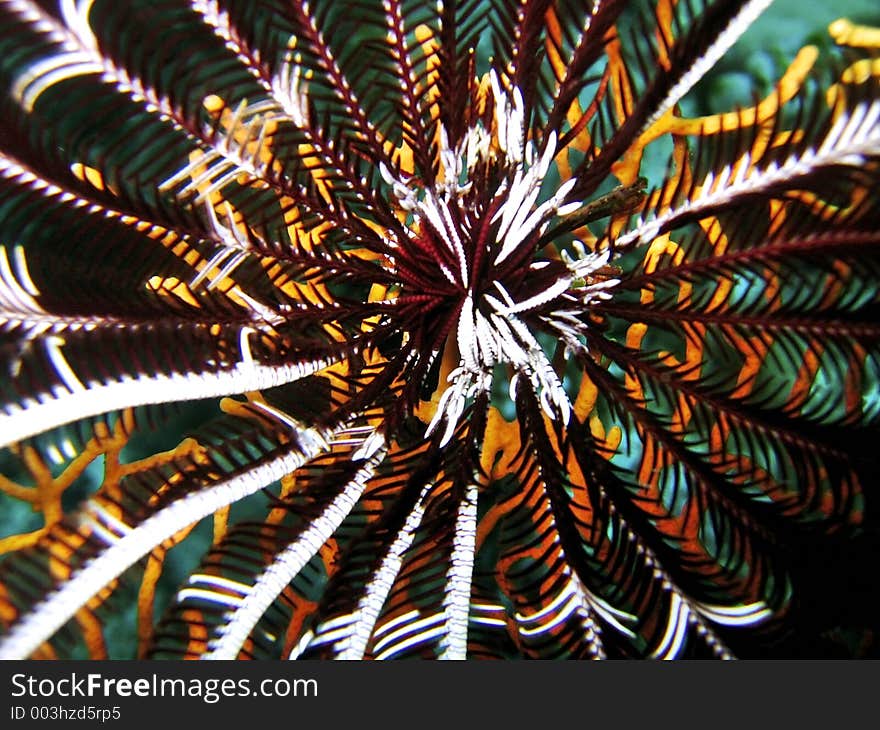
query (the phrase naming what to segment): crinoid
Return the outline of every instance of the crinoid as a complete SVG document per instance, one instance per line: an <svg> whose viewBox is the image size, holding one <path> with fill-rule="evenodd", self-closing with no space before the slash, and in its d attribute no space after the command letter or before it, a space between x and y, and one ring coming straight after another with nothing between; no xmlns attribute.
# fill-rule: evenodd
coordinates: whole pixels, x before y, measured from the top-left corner
<svg viewBox="0 0 880 730"><path fill-rule="evenodd" d="M837 48L805 47L751 105L697 117L691 102L704 77L769 5L769 1L331 0L3 0L0 4L0 333L3 459L0 657L454 657L757 656L807 622L810 558L843 545L872 517L879 417L880 69L878 32L840 20L830 27Z"/></svg>

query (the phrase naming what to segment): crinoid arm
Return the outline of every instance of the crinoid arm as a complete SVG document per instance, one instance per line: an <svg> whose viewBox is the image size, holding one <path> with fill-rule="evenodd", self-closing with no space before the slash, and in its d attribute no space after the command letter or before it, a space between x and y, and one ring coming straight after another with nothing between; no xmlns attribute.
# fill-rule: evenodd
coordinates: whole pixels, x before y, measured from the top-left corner
<svg viewBox="0 0 880 730"><path fill-rule="evenodd" d="M868 637L877 620L858 600L858 587L875 579L880 386L880 33L842 18L830 26L824 47L806 46L739 107L701 106L713 75L767 10L769 0L356 0L0 0L0 658L542 658L794 656L833 647L836 629Z"/></svg>

